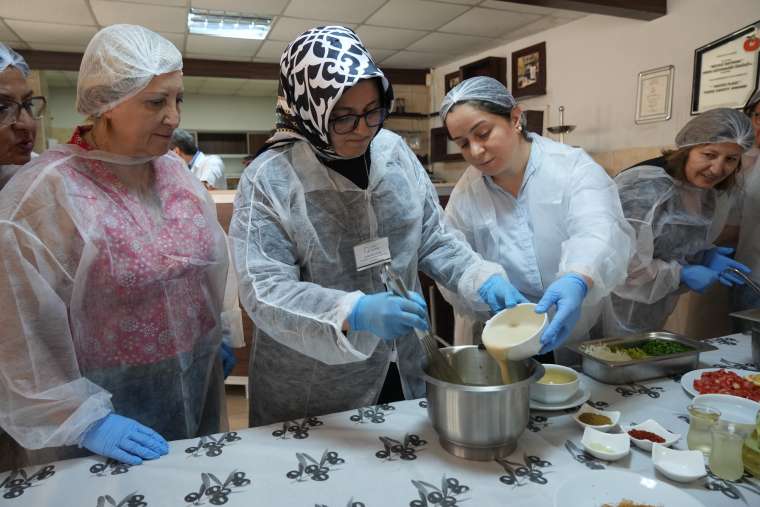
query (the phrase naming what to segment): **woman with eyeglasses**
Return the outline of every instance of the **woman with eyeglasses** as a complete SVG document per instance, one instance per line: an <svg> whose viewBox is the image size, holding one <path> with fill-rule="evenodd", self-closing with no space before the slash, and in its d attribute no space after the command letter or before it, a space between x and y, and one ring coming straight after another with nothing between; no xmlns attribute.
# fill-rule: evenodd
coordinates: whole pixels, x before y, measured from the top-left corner
<svg viewBox="0 0 760 507"><path fill-rule="evenodd" d="M23 57L12 49L0 43L0 190L20 167L30 161L36 137L37 125L36 120L42 116L46 103L45 97L33 96L33 92L27 81L30 70Z"/></svg>
<svg viewBox="0 0 760 507"><path fill-rule="evenodd" d="M183 95L181 54L171 42L144 27L132 25L111 25L95 34L83 55L77 83L77 111L92 123L77 127L69 143L53 146L23 168L0 193L0 308L0 427L8 434L0 436L0 471L93 453L135 466L168 453L168 440L192 438L226 430L227 424L223 390L223 372L229 352L222 343L224 327L230 327L230 346L242 337L239 308L225 238L208 193L168 148L172 131L178 126Z"/></svg>
<svg viewBox="0 0 760 507"><path fill-rule="evenodd" d="M250 424L254 426L301 419L344 410L424 395L424 383L417 373L423 353L414 329L427 329L426 301L420 296L419 269L450 289L461 293L463 301L481 309L502 310L509 296L502 268L479 257L445 225L435 189L417 159L401 137L381 128L392 102L392 87L354 32L344 27L330 26L310 29L291 42L282 55L277 129L266 148L245 170L236 195L230 233L233 259L240 278L240 299L256 326L250 362ZM386 292L379 266L358 269L372 261L361 253L368 251L389 255L392 267L412 294L408 300Z"/></svg>

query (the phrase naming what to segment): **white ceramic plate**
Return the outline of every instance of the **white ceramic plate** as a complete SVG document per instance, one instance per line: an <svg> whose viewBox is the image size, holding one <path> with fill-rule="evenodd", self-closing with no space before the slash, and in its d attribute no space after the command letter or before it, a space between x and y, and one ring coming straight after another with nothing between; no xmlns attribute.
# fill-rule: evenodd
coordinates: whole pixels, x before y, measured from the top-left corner
<svg viewBox="0 0 760 507"><path fill-rule="evenodd" d="M630 439L628 434L624 433L612 434L597 430L591 427L586 427L581 442L582 445L587 452L600 459L608 461L616 461L628 455L630 451Z"/></svg>
<svg viewBox="0 0 760 507"><path fill-rule="evenodd" d="M704 456L700 451L690 450L678 450L670 449L659 444L655 444L652 448L652 461L656 469L671 480L679 482L692 482L706 475L705 460Z"/></svg>
<svg viewBox="0 0 760 507"><path fill-rule="evenodd" d="M757 372L747 370L727 368L706 368L704 369L692 370L682 375L680 383L683 389L692 397L699 395L700 393L694 389L693 382L700 377L703 373L708 372L717 371L721 369L734 372L740 376L745 377L752 374L756 374Z"/></svg>
<svg viewBox="0 0 760 507"><path fill-rule="evenodd" d="M581 383L580 387L574 396L564 402L556 404L550 404L544 403L531 399L529 403L530 409L546 411L555 411L564 410L576 407L583 404L590 399L590 390Z"/></svg>
<svg viewBox="0 0 760 507"><path fill-rule="evenodd" d="M693 404L705 405L716 409L721 412L720 420L755 426L757 413L760 409L760 403L747 399L735 396L723 394L706 394L696 396L693 401Z"/></svg>
<svg viewBox="0 0 760 507"><path fill-rule="evenodd" d="M665 440L661 445L665 447L669 447L681 438L681 434L672 433L667 430L658 423L652 419L648 419L642 423L625 428L624 432L628 432L632 430L641 430L653 433L659 436ZM629 432L630 439L633 443L640 448L647 451L652 451L653 442L649 440L639 439L632 437Z"/></svg>
<svg viewBox="0 0 760 507"><path fill-rule="evenodd" d="M573 507L598 507L606 503L616 505L625 499L644 504L686 507L704 507L704 505L686 492L664 482L635 473L609 470L578 473L559 486L554 497L554 507L567 507L569 498Z"/></svg>
<svg viewBox="0 0 760 507"><path fill-rule="evenodd" d="M617 425L621 416L621 411L609 411L597 409L590 405L583 405L572 416L575 421L583 428L591 428L603 432L608 432ZM611 420L610 424L597 426L588 424L581 421L579 417L584 413L590 413L605 416ZM627 433L625 437L628 437Z"/></svg>

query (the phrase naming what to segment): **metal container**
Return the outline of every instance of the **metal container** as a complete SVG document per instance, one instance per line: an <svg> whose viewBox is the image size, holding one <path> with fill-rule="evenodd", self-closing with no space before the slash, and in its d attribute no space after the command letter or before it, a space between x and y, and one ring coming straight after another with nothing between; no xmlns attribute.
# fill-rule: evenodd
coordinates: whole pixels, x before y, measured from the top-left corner
<svg viewBox="0 0 760 507"><path fill-rule="evenodd" d="M627 336L580 342L569 345L569 349L581 355L582 359L582 372L599 381L608 384L621 384L641 381L649 379L680 374L697 368L699 363L699 354L706 351L717 350L717 348L704 342L689 339L680 335L663 331L658 331ZM584 350L587 345L628 346L636 346L653 339L677 342L691 348L692 350L680 353L621 362L603 360L587 354Z"/></svg>
<svg viewBox="0 0 760 507"><path fill-rule="evenodd" d="M428 414L434 428L438 434L442 447L455 456L473 460L486 461L509 455L516 447L518 437L522 434L529 422L530 385L544 375L544 366L532 359L508 362L512 384L502 384L499 365L482 346L458 346L439 349L445 358L460 375L466 385L444 382L425 373L423 376L427 386Z"/></svg>
<svg viewBox="0 0 760 507"><path fill-rule="evenodd" d="M754 364L760 369L760 308L757 309L752 309L730 314L732 317L750 322L752 359Z"/></svg>

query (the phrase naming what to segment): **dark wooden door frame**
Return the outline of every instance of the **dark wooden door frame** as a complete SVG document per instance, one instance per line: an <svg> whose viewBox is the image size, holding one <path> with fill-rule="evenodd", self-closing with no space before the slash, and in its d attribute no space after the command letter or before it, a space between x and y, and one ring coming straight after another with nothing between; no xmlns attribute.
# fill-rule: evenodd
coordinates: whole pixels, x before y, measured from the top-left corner
<svg viewBox="0 0 760 507"><path fill-rule="evenodd" d="M648 21L667 15L667 0L498 0L527 5L569 10L593 14L607 15Z"/></svg>
<svg viewBox="0 0 760 507"><path fill-rule="evenodd" d="M274 80L279 79L279 65L274 63L222 61L184 58L183 63L183 75L188 76L215 77ZM78 71L81 63L82 53L75 53L18 49L18 52L24 57L31 68L35 70L49 70ZM383 68L383 71L391 82L395 84L418 85L425 85L429 69L405 69Z"/></svg>

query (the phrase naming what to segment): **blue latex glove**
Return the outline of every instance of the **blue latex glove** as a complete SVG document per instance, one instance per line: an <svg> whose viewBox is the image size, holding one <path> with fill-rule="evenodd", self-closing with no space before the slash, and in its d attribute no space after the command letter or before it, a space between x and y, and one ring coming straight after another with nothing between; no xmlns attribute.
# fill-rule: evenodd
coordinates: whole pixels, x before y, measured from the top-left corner
<svg viewBox="0 0 760 507"><path fill-rule="evenodd" d="M562 345L569 336L580 317L582 304L588 290L587 284L581 276L574 274L567 274L553 282L547 289L535 308L536 313L546 313L552 305L556 305L556 313L542 335L541 340L542 347L540 353L546 353Z"/></svg>
<svg viewBox="0 0 760 507"><path fill-rule="evenodd" d="M220 348L220 352L223 370L225 379L227 378L233 369L237 362L233 349L228 345L222 341Z"/></svg>
<svg viewBox="0 0 760 507"><path fill-rule="evenodd" d="M115 459L130 465L140 465L144 459L150 460L155 459L168 453L169 449L167 441L158 433L134 420L111 413L91 426L82 438L81 446L97 454Z"/></svg>
<svg viewBox="0 0 760 507"><path fill-rule="evenodd" d="M727 256L734 254L734 249L727 247L716 247L707 251L703 258L702 264L707 267L718 273L718 279L722 284L730 287L734 285L744 285L744 280L731 273L722 273L727 268L734 268L747 274L751 273L751 269L745 265Z"/></svg>
<svg viewBox="0 0 760 507"><path fill-rule="evenodd" d="M506 308L511 308L522 302L529 302L506 278L500 275L492 275L483 284L478 291L482 300L487 303L494 314Z"/></svg>
<svg viewBox="0 0 760 507"><path fill-rule="evenodd" d="M683 265L681 271L680 278L681 282L687 285L692 290L696 292L701 293L718 281L719 273L707 267L700 265Z"/></svg>
<svg viewBox="0 0 760 507"><path fill-rule="evenodd" d="M421 295L411 291L409 299L396 296L389 291L375 294L362 296L354 306L348 318L349 325L352 330L363 331L369 331L385 340L389 341L412 332L414 328L428 331L427 316L427 305Z"/></svg>

